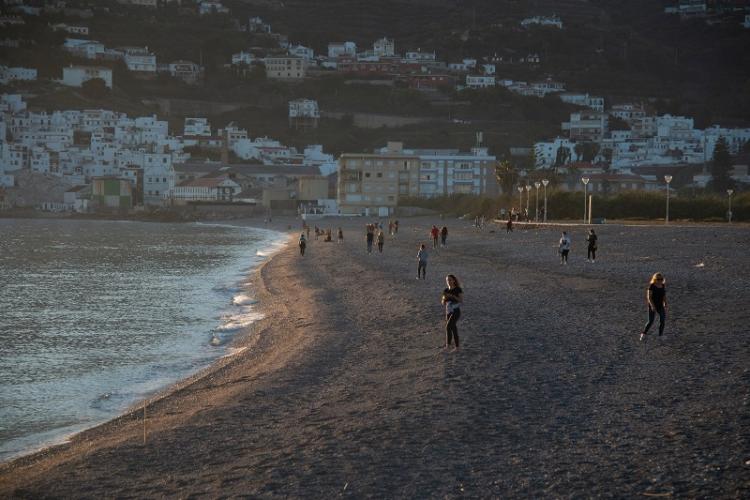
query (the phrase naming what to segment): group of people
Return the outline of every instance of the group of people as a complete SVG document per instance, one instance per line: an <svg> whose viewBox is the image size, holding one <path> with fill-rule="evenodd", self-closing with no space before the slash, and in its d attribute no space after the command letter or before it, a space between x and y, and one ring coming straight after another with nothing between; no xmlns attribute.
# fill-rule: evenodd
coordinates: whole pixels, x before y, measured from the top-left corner
<svg viewBox="0 0 750 500"><path fill-rule="evenodd" d="M443 226L441 230L435 225L433 225L430 231L430 236L433 242L433 248L438 248L438 238L440 238L440 243L442 247L445 247L447 243L448 230L446 226Z"/></svg>
<svg viewBox="0 0 750 500"><path fill-rule="evenodd" d="M572 246L572 242L566 231L563 231L559 242L558 250L560 255L560 265L567 265L568 261L568 256ZM587 261L593 263L595 262L596 256L598 236L596 235L595 231L592 227L586 237L587 247Z"/></svg>
<svg viewBox="0 0 750 500"><path fill-rule="evenodd" d="M299 237L298 244L301 256L304 256L307 245L310 235L310 227L305 223L303 223L303 230ZM316 225L314 227L314 237L317 241L321 236L324 242L333 242L332 229L330 228L324 230ZM340 226L337 230L337 235L338 243L343 243L344 238L342 229Z"/></svg>

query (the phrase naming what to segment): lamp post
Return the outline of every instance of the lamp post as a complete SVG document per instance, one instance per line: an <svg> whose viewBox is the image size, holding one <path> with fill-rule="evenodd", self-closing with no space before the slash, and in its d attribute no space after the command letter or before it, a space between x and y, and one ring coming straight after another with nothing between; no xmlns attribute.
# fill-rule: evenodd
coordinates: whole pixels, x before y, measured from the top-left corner
<svg viewBox="0 0 750 500"><path fill-rule="evenodd" d="M527 222L528 222L530 218L529 215L529 209L530 193L531 187L528 183L525 187L525 188L527 192L526 214Z"/></svg>
<svg viewBox="0 0 750 500"><path fill-rule="evenodd" d="M670 183L674 176L670 175L666 175L665 174L664 179L666 183L666 207L665 224L669 224L669 211L670 191Z"/></svg>
<svg viewBox="0 0 750 500"><path fill-rule="evenodd" d="M518 215L518 219L516 220L520 221L521 219L522 204L522 200L523 186L520 185L516 188L519 192L519 200Z"/></svg>
<svg viewBox="0 0 750 500"><path fill-rule="evenodd" d="M728 199L728 207L727 218L729 223L733 222L732 221L732 216L733 216L731 203L732 201L733 189L727 189Z"/></svg>
<svg viewBox="0 0 750 500"><path fill-rule="evenodd" d="M535 222L538 222L539 214L538 191L541 184L539 181L533 182L536 189L535 192Z"/></svg>
<svg viewBox="0 0 750 500"><path fill-rule="evenodd" d="M585 225L587 217L587 184L589 183L590 179L589 177L582 177L581 180L584 185L584 209L583 222Z"/></svg>
<svg viewBox="0 0 750 500"><path fill-rule="evenodd" d="M548 183L549 185L549 180L543 178L542 183L544 187L544 207L543 222L546 223L547 221L547 194L546 190Z"/></svg>

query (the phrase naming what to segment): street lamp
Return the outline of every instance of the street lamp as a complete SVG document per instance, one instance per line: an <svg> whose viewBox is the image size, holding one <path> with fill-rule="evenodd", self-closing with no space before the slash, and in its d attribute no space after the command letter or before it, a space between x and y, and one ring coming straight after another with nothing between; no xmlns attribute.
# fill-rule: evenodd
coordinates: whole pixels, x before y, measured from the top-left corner
<svg viewBox="0 0 750 500"><path fill-rule="evenodd" d="M533 182L536 189L535 194L535 222L538 222L538 213L539 209L538 196L538 190L541 185L542 184L539 181Z"/></svg>
<svg viewBox="0 0 750 500"><path fill-rule="evenodd" d="M581 180L583 182L584 186L584 211L583 222L585 225L586 221L587 217L586 218L587 212L587 184L589 183L590 179L589 177L582 177Z"/></svg>
<svg viewBox="0 0 750 500"><path fill-rule="evenodd" d="M666 175L665 174L664 179L667 185L666 188L667 193L666 200L666 210L665 223L668 224L669 222L669 212L670 190L670 183L674 176L670 175Z"/></svg>
<svg viewBox="0 0 750 500"><path fill-rule="evenodd" d="M516 220L520 221L521 220L521 216L520 216L522 209L522 200L523 186L520 185L516 188L519 192L519 200L518 215L518 219Z"/></svg>
<svg viewBox="0 0 750 500"><path fill-rule="evenodd" d="M731 204L733 192L734 192L733 189L727 189L728 199L728 207L727 218L729 223L733 222L732 221L732 211Z"/></svg>
<svg viewBox="0 0 750 500"><path fill-rule="evenodd" d="M542 183L544 187L544 207L543 222L547 223L547 194L546 190L548 183L549 185L549 180L543 178Z"/></svg>
<svg viewBox="0 0 750 500"><path fill-rule="evenodd" d="M531 187L528 183L525 187L525 188L527 192L526 214L527 222L529 221L529 207L530 193Z"/></svg>

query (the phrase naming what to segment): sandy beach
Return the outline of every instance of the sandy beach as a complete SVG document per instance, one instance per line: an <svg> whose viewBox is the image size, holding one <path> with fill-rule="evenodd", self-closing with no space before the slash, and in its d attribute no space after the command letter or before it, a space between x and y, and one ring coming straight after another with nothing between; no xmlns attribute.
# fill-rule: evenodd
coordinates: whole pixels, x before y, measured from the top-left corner
<svg viewBox="0 0 750 500"><path fill-rule="evenodd" d="M569 227L573 243L569 266L560 266L557 251L560 227L533 228L506 234L504 226L490 224L480 232L469 221L433 218L402 219L396 240L386 237L384 253L366 254L363 219L319 222L322 227L344 227L345 244L310 240L303 258L293 242L262 267L249 284L267 317L237 339L237 347L248 347L148 404L145 437L142 408L78 435L68 443L0 466L0 497L138 498L247 496L329 498L335 496L391 498L657 496L738 498L750 496L750 229L746 226L596 226L600 251L596 263L586 263L585 227ZM439 299L447 272L458 276L464 289L463 316L458 325L463 349L456 354L443 351L444 325ZM665 273L670 307L665 336L637 339L646 317L645 287L656 270ZM448 246L431 252L425 280L415 280L418 243L427 243L431 224L449 227ZM300 226L299 220L278 220L277 227Z"/></svg>

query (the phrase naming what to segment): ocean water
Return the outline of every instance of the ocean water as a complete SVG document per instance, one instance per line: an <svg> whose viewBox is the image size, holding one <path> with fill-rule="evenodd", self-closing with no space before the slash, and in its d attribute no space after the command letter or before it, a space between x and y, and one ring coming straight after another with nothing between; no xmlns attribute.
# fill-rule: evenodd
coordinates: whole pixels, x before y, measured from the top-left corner
<svg viewBox="0 0 750 500"><path fill-rule="evenodd" d="M137 401L209 365L214 360L228 353L228 344L236 332L259 318L253 297L241 286L255 268L286 240L285 235L273 231L216 224L171 224L107 221L40 220L0 219L0 461L63 440L65 436L112 418Z"/></svg>

